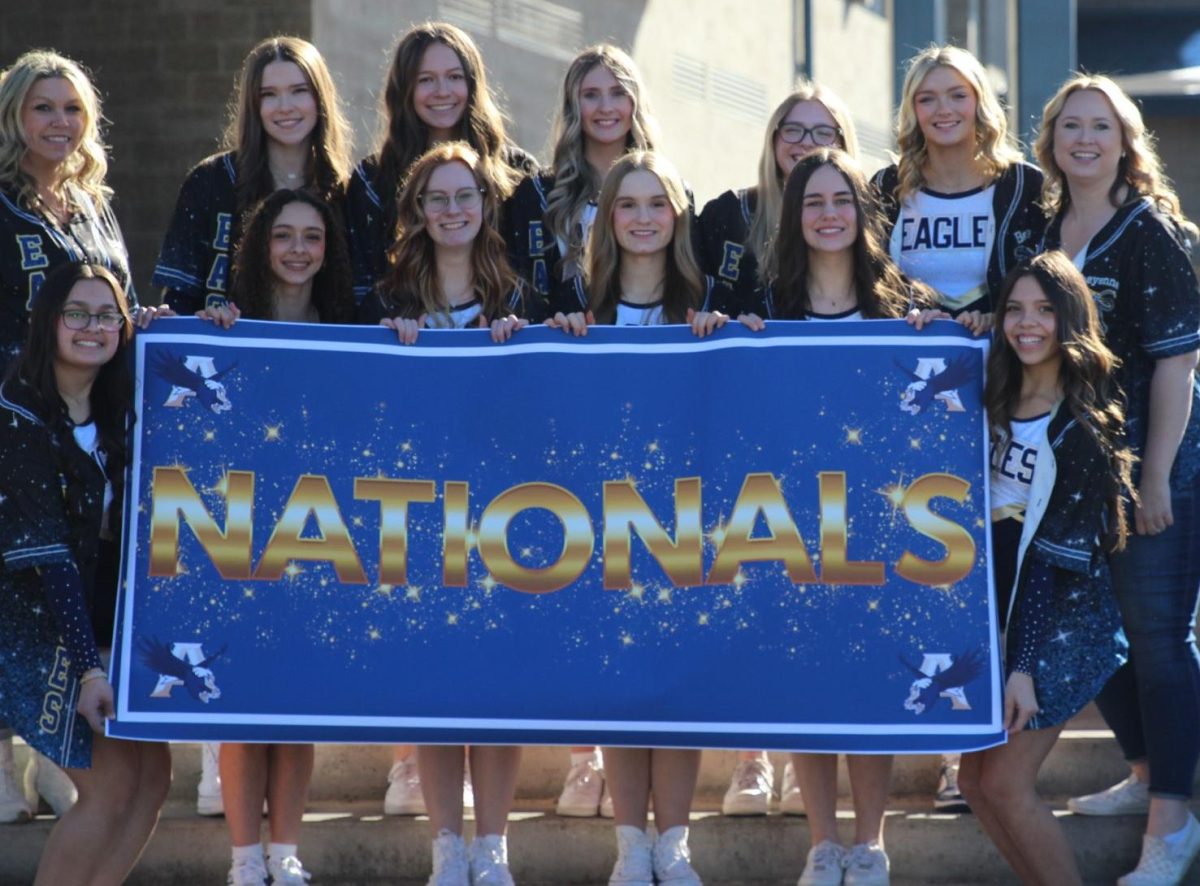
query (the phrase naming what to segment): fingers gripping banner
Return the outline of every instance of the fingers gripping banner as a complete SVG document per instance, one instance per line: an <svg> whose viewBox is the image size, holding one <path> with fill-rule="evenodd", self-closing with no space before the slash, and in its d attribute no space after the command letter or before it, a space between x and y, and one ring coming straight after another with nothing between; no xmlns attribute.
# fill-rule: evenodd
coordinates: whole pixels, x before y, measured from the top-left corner
<svg viewBox="0 0 1200 886"><path fill-rule="evenodd" d="M400 347L388 330L242 322L226 332L193 320L165 320L136 337L137 411L114 671L118 709L112 735L173 740L569 743L896 752L982 748L1002 741L996 616L988 579L987 441L981 398L984 345L947 323L916 334L901 322L773 323L761 334L731 327L700 341L685 328L593 329L581 340L538 327L497 346L485 332L423 331L416 346Z"/></svg>

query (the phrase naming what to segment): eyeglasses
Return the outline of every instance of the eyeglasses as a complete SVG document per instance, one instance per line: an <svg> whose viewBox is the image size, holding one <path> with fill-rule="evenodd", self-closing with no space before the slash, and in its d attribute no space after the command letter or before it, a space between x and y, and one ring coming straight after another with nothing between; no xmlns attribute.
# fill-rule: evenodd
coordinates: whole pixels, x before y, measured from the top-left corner
<svg viewBox="0 0 1200 886"><path fill-rule="evenodd" d="M469 211L475 209L480 205L484 191L480 188L463 188L451 195L441 191L425 192L420 195L421 205L428 214L439 214L448 210L452 201L459 210Z"/></svg>
<svg viewBox="0 0 1200 886"><path fill-rule="evenodd" d="M783 123L777 129L779 136L786 144L801 144L806 136L810 136L813 144L819 146L827 146L835 144L841 133L840 128L826 125L818 125L810 128L798 123Z"/></svg>
<svg viewBox="0 0 1200 886"><path fill-rule="evenodd" d="M124 315L116 311L104 311L94 314L82 310L66 309L61 312L62 322L67 329L75 331L81 331L89 328L93 319L100 330L111 332L120 329L125 321Z"/></svg>

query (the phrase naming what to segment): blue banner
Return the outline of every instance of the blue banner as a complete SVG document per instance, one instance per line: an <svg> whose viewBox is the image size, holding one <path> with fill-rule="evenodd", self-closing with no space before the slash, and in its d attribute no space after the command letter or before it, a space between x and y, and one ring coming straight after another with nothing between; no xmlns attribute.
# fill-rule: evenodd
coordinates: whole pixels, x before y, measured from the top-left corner
<svg viewBox="0 0 1200 886"><path fill-rule="evenodd" d="M485 331L423 331L416 346L399 346L389 330L241 321L230 331L183 318L158 322L136 337L137 411L126 511L126 545L113 667L118 713L109 733L123 737L182 740L579 744L917 752L976 749L1003 742L996 613L988 574L987 435L981 400L985 345L948 322L916 334L902 322L774 323L757 335L733 325L703 340L683 328L592 328L584 339L534 327L497 346Z"/></svg>

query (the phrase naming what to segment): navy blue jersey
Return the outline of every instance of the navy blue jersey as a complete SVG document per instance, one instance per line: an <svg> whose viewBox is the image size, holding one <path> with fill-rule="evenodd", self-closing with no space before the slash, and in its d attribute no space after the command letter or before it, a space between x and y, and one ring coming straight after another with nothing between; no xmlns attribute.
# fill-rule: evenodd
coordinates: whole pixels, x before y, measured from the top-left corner
<svg viewBox="0 0 1200 886"><path fill-rule="evenodd" d="M758 258L750 247L748 237L757 203L757 187L725 192L705 205L698 219L699 262L703 273L729 284L731 291L731 303L727 312L734 317L751 309L755 289L760 284Z"/></svg>
<svg viewBox="0 0 1200 886"><path fill-rule="evenodd" d="M176 311L187 314L193 313L212 303L223 303L227 297L232 258L238 236L236 183L237 177L236 157L231 151L212 156L202 161L191 170L182 185L153 276L153 283L165 290L165 302Z"/></svg>
<svg viewBox="0 0 1200 886"><path fill-rule="evenodd" d="M33 298L48 273L61 264L79 261L87 261L105 266L112 271L125 289L132 309L137 304L130 274L128 255L117 220L108 203L99 203L83 191L68 185L69 197L77 208L68 224L62 228L26 206L14 190L0 188L0 373L24 346L28 328L28 317Z"/></svg>
<svg viewBox="0 0 1200 886"><path fill-rule="evenodd" d="M1125 204L1089 242L1081 270L1096 302L1107 345L1122 362L1115 375L1127 398L1126 419L1128 443L1137 455L1143 455L1148 430L1150 387L1156 361L1200 349L1200 291L1181 230L1170 218L1158 211L1150 199L1140 198ZM1194 381L1191 417L1172 470L1172 489L1182 489L1200 475L1200 381ZM1045 250L1061 247L1061 214L1051 221L1041 245Z"/></svg>

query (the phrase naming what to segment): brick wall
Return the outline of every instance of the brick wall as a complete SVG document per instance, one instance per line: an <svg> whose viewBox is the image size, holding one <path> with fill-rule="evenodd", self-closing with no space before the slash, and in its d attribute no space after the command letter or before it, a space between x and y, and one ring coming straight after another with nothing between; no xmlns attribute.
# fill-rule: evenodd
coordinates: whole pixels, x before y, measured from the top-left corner
<svg viewBox="0 0 1200 886"><path fill-rule="evenodd" d="M50 4L8 0L0 13L0 66L6 67L29 47L52 47L89 67L103 96L111 155L109 182L116 192L116 207L131 254L135 282L144 301L151 298L150 277L180 183L190 166L216 149L225 122L227 105L243 56L258 40L278 32L306 36L311 32L312 4L298 0L255 0L254 4L226 0L56 0Z"/></svg>

